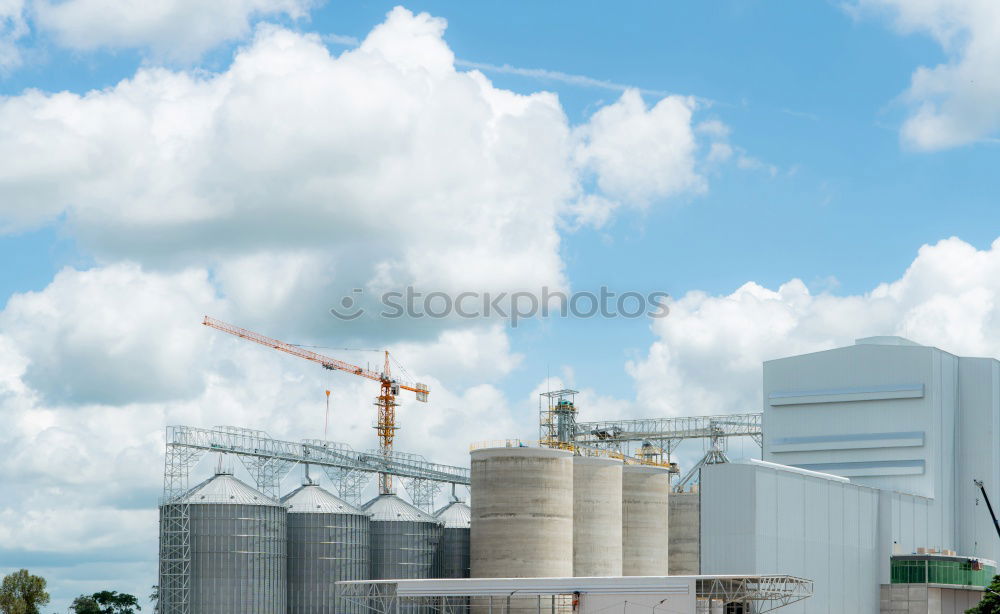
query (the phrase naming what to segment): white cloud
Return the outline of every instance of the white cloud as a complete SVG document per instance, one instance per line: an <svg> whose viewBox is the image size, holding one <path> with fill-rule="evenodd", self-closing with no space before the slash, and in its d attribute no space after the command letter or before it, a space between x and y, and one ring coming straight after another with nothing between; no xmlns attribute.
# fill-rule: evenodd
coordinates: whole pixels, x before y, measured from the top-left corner
<svg viewBox="0 0 1000 614"><path fill-rule="evenodd" d="M0 0L0 74L19 65L22 61L21 52L18 46L18 41L28 34L29 29L24 15L25 5L24 0Z"/></svg>
<svg viewBox="0 0 1000 614"><path fill-rule="evenodd" d="M733 147L730 144L722 142L714 142L711 146L706 159L710 162L725 162L732 158L734 151Z"/></svg>
<svg viewBox="0 0 1000 614"><path fill-rule="evenodd" d="M933 67L921 66L913 73L910 87L903 98L915 107L901 129L904 144L920 150L935 150L969 144L995 135L1000 127L1000 73L995 69L1000 62L1000 4L992 0L860 0L859 7L890 13L897 29L904 33L923 33L932 37L944 50L948 60Z"/></svg>
<svg viewBox="0 0 1000 614"><path fill-rule="evenodd" d="M637 387L637 403L649 412L682 415L761 411L761 363L765 360L852 344L855 338L877 335L900 335L962 355L1000 356L1000 238L987 250L978 250L955 237L920 249L918 255L900 279L880 285L864 295L813 294L800 280L792 279L773 291L750 281L731 294L721 297L693 291L671 303L669 317L654 321L653 330L658 337L645 358L627 365Z"/></svg>
<svg viewBox="0 0 1000 614"><path fill-rule="evenodd" d="M371 381L325 370L318 366L201 326L202 311L232 312L232 304L216 295L205 270L190 269L170 274L144 271L134 264L116 264L84 271L64 270L42 291L14 296L0 316L0 401L5 427L0 434L0 477L5 487L0 502L0 560L39 561L38 567L54 566L54 588L64 598L69 590L106 588L93 579L76 581L67 576L64 566L78 560L144 563L147 573L156 551L155 504L162 482L164 424L210 425L231 424L262 429L277 437L295 440L323 436L325 389L333 390L329 438L363 449L375 448L372 402L378 387ZM432 387L429 403L417 403L410 394L399 399L397 448L440 462L465 464L468 442L510 432L530 421L535 412L512 406L494 384L520 362L501 327L446 331L430 343L404 343L392 349L411 375ZM142 595L154 578L131 573L114 579L114 588ZM205 459L197 475L204 476L214 460ZM320 350L338 357L343 352Z"/></svg>
<svg viewBox="0 0 1000 614"><path fill-rule="evenodd" d="M309 332L334 325L325 309L357 287L372 295L411 284L428 291L515 291L565 287L558 228L604 224L621 204L643 204L706 188L697 169L692 99L670 96L648 108L636 91L628 91L581 126L571 127L556 96L547 92L521 95L494 87L480 72L455 70L453 53L443 39L445 21L397 8L356 48L333 57L318 37L263 25L226 71L216 74L148 68L107 89L84 94L29 92L0 100L0 179L6 190L0 205L0 228L21 229L66 216L67 231L103 263L127 259L149 267L208 266L221 294L241 305L253 324L281 319ZM426 338L435 334L430 323L412 330ZM584 188L590 175L596 177L597 194Z"/></svg>
<svg viewBox="0 0 1000 614"><path fill-rule="evenodd" d="M204 271L188 271L172 275L142 274L136 265L123 265L83 272L63 270L44 291L14 295L0 316L0 328L14 341L27 361L23 380L48 400L78 404L152 401L190 396L200 391L203 366L198 347L201 334L198 317L206 311L218 311L219 303Z"/></svg>
<svg viewBox="0 0 1000 614"><path fill-rule="evenodd" d="M64 270L42 291L13 296L0 316L0 401L6 427L0 435L1 520L19 516L18 524L0 536L0 550L99 558L110 550L132 561L155 558L156 527L149 516L160 487L164 424L238 424L292 439L321 436L325 389L333 389L330 437L363 449L374 447L371 382L336 373L200 326L207 312L294 342L388 345L412 374L432 387L428 405L402 400L397 448L443 462L465 463L468 441L508 435L534 436L536 399L507 399L496 384L521 364L503 328L451 320L337 328L326 310L354 287L369 294L408 284L436 290L518 290L565 286L559 227L606 223L615 207L702 190L691 123L694 104L672 97L649 108L631 92L582 127L571 127L555 94L521 95L497 88L479 71L457 71L439 19L395 9L358 47L333 57L319 38L265 25L222 73L145 68L113 87L83 94L31 91L0 99L0 229L11 231L67 220L60 228L97 262L90 271ZM169 40L168 30L146 24L147 41ZM48 8L80 11L100 5L70 2ZM593 403L620 413L620 402L593 396ZM96 45L109 30L99 30L77 45ZM78 552L56 551L61 540L79 544ZM88 586L60 576L61 587ZM60 524L60 531L44 536L45 524ZM624 182L636 176L643 183L625 188ZM592 174L600 189L586 190Z"/></svg>
<svg viewBox="0 0 1000 614"><path fill-rule="evenodd" d="M578 129L577 161L586 169L593 171L602 192L611 198L641 205L685 192L699 192L706 188L705 180L697 173L695 157L696 142L692 125L692 117L696 104L692 98L670 96L662 99L651 108L647 107L638 91L628 89L618 101L597 111L587 124Z"/></svg>
<svg viewBox="0 0 1000 614"><path fill-rule="evenodd" d="M509 337L502 326L496 324L486 327L445 330L433 342L397 344L392 351L408 369L431 373L447 373L448 381L493 381L509 373L521 363L523 356L512 352Z"/></svg>
<svg viewBox="0 0 1000 614"><path fill-rule="evenodd" d="M694 127L697 132L707 134L716 140L725 141L730 135L731 131L729 127L718 119L714 119L701 122Z"/></svg>
<svg viewBox="0 0 1000 614"><path fill-rule="evenodd" d="M548 93L523 96L495 88L480 74L455 72L439 20L398 9L359 48L334 58L316 38L266 26L226 72L214 76L147 68L110 89L84 95L28 93L0 101L1 158L10 161L0 171L7 193L2 212L8 227L22 227L67 212L74 235L103 259L128 258L147 263L204 258L262 258L277 251L320 250L346 287L362 286L376 278L395 285L415 283L438 288L559 286L563 283L556 221L564 206L577 193L576 177L567 154L569 128L556 98Z"/></svg>
<svg viewBox="0 0 1000 614"><path fill-rule="evenodd" d="M597 194L585 194L569 207L572 217L571 227L575 229L584 226L588 226L599 229L605 226L612 218L614 213L620 206L619 202Z"/></svg>
<svg viewBox="0 0 1000 614"><path fill-rule="evenodd" d="M317 2L313 0L215 0L208 2L193 0L158 0L154 2L124 2L117 0L35 0L33 7L38 27L51 32L62 46L80 50L133 48L148 49L157 57L186 61L193 60L220 43L241 38L249 33L251 21L256 18L284 16L294 19L304 18Z"/></svg>
<svg viewBox="0 0 1000 614"><path fill-rule="evenodd" d="M774 177L778 174L778 169L775 165L766 163L755 157L748 155L740 149L740 154L737 158L736 163L737 167L744 170L759 171L766 172L770 177Z"/></svg>

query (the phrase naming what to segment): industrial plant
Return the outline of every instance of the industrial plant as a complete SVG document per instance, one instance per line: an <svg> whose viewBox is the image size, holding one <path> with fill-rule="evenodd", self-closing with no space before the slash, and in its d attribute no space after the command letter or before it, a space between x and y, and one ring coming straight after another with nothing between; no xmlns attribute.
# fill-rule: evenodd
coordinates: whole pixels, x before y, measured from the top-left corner
<svg viewBox="0 0 1000 614"><path fill-rule="evenodd" d="M470 442L469 466L449 466L393 449L396 397L403 389L426 401L429 388L393 377L387 352L383 371L371 371L208 318L205 325L378 383L376 430L380 448L364 452L327 440L282 441L243 427L167 427L163 499L160 506L159 609L165 614L586 613L754 614L777 610L784 614L885 613L957 614L977 604L996 572L1000 533L988 496L1000 491L1000 360L957 356L898 337L860 338L854 345L764 362L762 412L710 416L584 421L573 390L546 391L539 400L538 439ZM705 456L687 468L676 464L677 448L693 438L704 443ZM759 445L759 459L730 459L727 449L733 437ZM197 464L208 455L219 457L214 475L192 485ZM285 479L296 466L302 467L302 481L286 491ZM364 486L374 479L379 486L375 497L362 502ZM252 484L234 476L237 461Z"/></svg>

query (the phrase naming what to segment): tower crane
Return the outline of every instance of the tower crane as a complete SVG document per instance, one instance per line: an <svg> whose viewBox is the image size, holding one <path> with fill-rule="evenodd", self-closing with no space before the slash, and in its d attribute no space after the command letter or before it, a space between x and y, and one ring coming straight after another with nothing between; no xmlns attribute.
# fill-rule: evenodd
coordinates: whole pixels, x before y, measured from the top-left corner
<svg viewBox="0 0 1000 614"><path fill-rule="evenodd" d="M206 315L202 324L227 333L319 364L326 369L351 373L380 383L380 392L375 401L378 413L375 429L379 440L379 451L387 459L391 454L396 427L395 418L396 398L402 390L414 392L418 401L427 402L429 390L425 384L402 381L392 376L390 366L390 355L388 351L384 352L384 366L381 372L358 366L317 353L219 320ZM391 474L379 474L379 494L388 494L393 492Z"/></svg>

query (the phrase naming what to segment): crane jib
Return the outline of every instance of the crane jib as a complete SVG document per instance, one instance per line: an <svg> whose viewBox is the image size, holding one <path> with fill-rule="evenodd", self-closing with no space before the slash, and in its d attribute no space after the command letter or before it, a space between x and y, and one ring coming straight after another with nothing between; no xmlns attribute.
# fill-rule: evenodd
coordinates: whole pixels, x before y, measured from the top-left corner
<svg viewBox="0 0 1000 614"><path fill-rule="evenodd" d="M230 334L319 364L328 370L338 370L381 382L382 393L375 399L378 413L375 429L378 435L380 452L387 457L392 453L394 435L397 428L395 424L395 398L401 388L415 393L418 401L427 402L429 390L426 385L418 383L410 385L404 385L390 376L390 359L389 352L385 351L385 366L381 373L373 371L319 354L285 342L205 316L203 324ZM380 474L379 483L379 493L384 494L392 493L392 476L388 474Z"/></svg>

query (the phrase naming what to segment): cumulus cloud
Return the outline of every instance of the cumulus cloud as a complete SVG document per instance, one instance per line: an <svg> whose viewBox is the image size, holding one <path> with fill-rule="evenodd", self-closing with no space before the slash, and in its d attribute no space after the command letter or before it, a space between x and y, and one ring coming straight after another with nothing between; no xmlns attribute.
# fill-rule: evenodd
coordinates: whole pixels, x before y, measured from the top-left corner
<svg viewBox="0 0 1000 614"><path fill-rule="evenodd" d="M521 363L523 356L511 351L509 336L499 324L486 327L444 330L435 341L417 344L411 343L397 345L393 351L407 367L428 372L446 372L450 381L473 381L494 380L509 373Z"/></svg>
<svg viewBox="0 0 1000 614"><path fill-rule="evenodd" d="M545 92L523 95L497 88L479 71L458 71L440 19L397 8L355 48L333 57L318 37L264 25L225 71L216 74L148 68L107 89L83 94L30 91L0 100L0 180L6 187L0 207L0 228L23 229L65 216L68 231L103 263L128 259L146 266L173 268L208 264L222 294L244 305L257 323L280 317L310 330L333 325L325 309L357 287L372 295L407 285L450 292L477 290L513 291L565 287L559 232L562 223L603 225L620 204L642 204L704 189L705 181L698 173L692 99L668 97L650 107L632 90L579 126L570 125L556 96ZM598 191L584 188L592 175Z"/></svg>
<svg viewBox="0 0 1000 614"><path fill-rule="evenodd" d="M53 592L65 596L77 587L108 581L117 589L141 595L153 580L157 533L154 506L162 484L164 424L206 425L231 424L265 430L277 437L295 440L323 437L326 389L333 390L329 438L363 450L375 447L372 404L378 385L367 380L325 370L313 364L217 332L199 324L206 308L225 316L235 307L215 293L205 270L189 269L173 273L146 271L134 264L115 264L84 271L64 270L42 291L13 296L0 316L0 401L5 423L0 442L5 452L0 462L4 493L0 505L0 571L10 564L52 570ZM427 344L402 343L397 354L407 373L431 386L430 402L418 404L412 396L401 398L398 417L397 449L423 455L438 462L465 464L468 442L515 430L534 414L513 403L490 381L500 378L520 361L501 327L446 332ZM66 567L82 557L102 568L87 580L74 579ZM195 476L207 476L215 458L205 458ZM124 561L143 565L123 575L118 564ZM286 491L300 478L289 476ZM482 368L475 379L468 370Z"/></svg>
<svg viewBox="0 0 1000 614"><path fill-rule="evenodd" d="M19 65L22 59L20 50L18 46L18 41L28 34L29 29L24 14L25 5L24 0L0 0L0 74Z"/></svg>
<svg viewBox="0 0 1000 614"><path fill-rule="evenodd" d="M859 7L889 14L896 28L903 33L921 33L931 36L944 50L948 60L935 66L921 66L913 73L910 87L903 98L913 105L913 111L902 127L902 138L905 144L919 150L938 150L972 143L995 135L1000 127L1000 73L996 70L1000 57L1000 5L992 0L860 0Z"/></svg>
<svg viewBox="0 0 1000 614"><path fill-rule="evenodd" d="M696 104L691 97L667 96L649 108L637 90L626 90L618 101L595 112L588 123L578 129L577 161L585 168L594 172L601 190L612 199L641 204L689 191L699 191L705 188L704 180L695 169L696 142L692 125L692 117Z"/></svg>
<svg viewBox="0 0 1000 614"><path fill-rule="evenodd" d="M465 463L467 442L508 434L533 437L537 399L508 399L497 385L522 362L504 329L489 322L421 321L335 328L327 309L356 287L368 295L410 284L426 289L506 291L566 287L558 232L567 225L606 223L616 207L652 202L703 189L691 125L695 105L680 97L648 105L632 92L581 126L571 126L555 94L523 95L497 88L479 71L458 71L440 19L398 8L356 48L333 56L318 37L262 25L228 68L217 73L148 67L107 89L80 94L35 91L0 98L0 230L9 232L56 223L96 264L89 270L64 269L44 290L13 296L0 314L0 400L6 427L0 435L0 471L7 495L0 504L0 563L35 555L54 565L71 554L58 543L75 542L113 578L118 561L155 559L156 527L150 516L161 481L164 424L241 425L291 439L322 436L325 389L333 390L330 437L361 449L374 447L371 382L335 373L203 327L199 320L206 312L293 342L391 347L414 378L432 387L429 404L403 399L397 447L442 462ZM99 4L72 0L46 7L50 25ZM278 7L287 14L303 3L263 4L248 2L209 9ZM72 44L100 46L113 23ZM655 176L628 188L633 163ZM170 39L159 26L138 25L153 40ZM60 590L83 586L60 571ZM624 412L617 401L595 397L593 402ZM183 43L197 50L201 33ZM45 536L47 524L61 529Z"/></svg>
<svg viewBox="0 0 1000 614"><path fill-rule="evenodd" d="M62 270L44 291L12 296L0 317L0 326L18 346L27 362L23 381L47 400L78 404L93 403L115 404L181 398L199 392L204 365L198 347L201 336L198 315L221 309L204 271L187 271L170 275L143 274L136 265L125 264L89 271Z"/></svg>
<svg viewBox="0 0 1000 614"><path fill-rule="evenodd" d="M331 301L353 287L419 285L439 290L557 286L564 284L556 223L560 210L578 189L566 152L569 128L556 98L546 93L524 96L494 88L481 74L455 72L450 50L441 38L443 21L397 9L356 49L333 58L317 38L265 26L225 73L210 76L148 68L110 89L82 95L32 92L0 101L0 158L11 161L0 170L7 192L1 212L9 229L35 224L66 213L73 235L105 261L123 259L176 266L207 259L217 265L224 294L251 299L259 312L267 303L290 319L304 315L295 308L307 303L323 314ZM335 274L337 288L317 290ZM310 297L294 293L306 286L316 289ZM252 287L269 289L266 297L253 296Z"/></svg>
<svg viewBox="0 0 1000 614"><path fill-rule="evenodd" d="M123 2L115 0L64 0L59 2L36 0L33 7L38 27L52 33L61 45L78 50L137 48L150 50L155 56L174 60L191 61L222 42L241 38L249 33L251 21L256 18L286 16L293 19L305 17L313 6L319 3L315 0L217 0L210 2L191 0L159 0L155 2Z"/></svg>
<svg viewBox="0 0 1000 614"><path fill-rule="evenodd" d="M627 365L637 387L638 405L674 415L761 411L761 363L765 360L848 345L858 338L877 335L899 335L961 355L1000 357L1000 238L988 250L978 250L955 237L922 247L912 264L898 280L881 284L864 295L838 296L826 293L813 294L801 280L792 279L773 291L750 281L729 295L717 296L691 291L670 304L670 315L652 324L658 338L644 358Z"/></svg>

